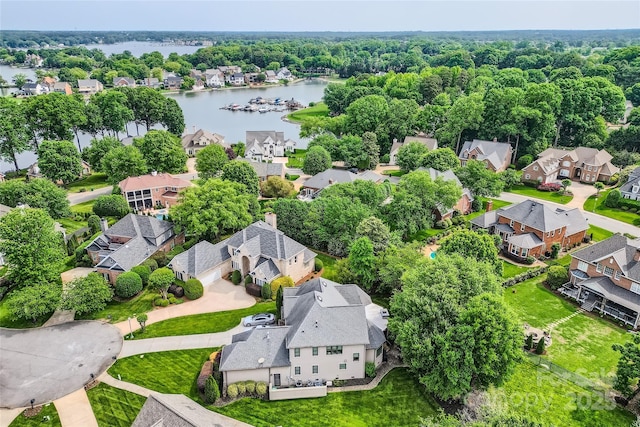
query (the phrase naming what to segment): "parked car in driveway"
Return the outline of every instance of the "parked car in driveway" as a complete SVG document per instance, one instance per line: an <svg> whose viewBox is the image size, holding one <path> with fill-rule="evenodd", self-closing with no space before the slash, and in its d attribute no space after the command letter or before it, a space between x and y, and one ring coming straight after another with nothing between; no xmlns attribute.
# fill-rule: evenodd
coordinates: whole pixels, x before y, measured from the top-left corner
<svg viewBox="0 0 640 427"><path fill-rule="evenodd" d="M243 318L243 326L247 327L263 325L270 325L275 323L275 318L274 314L268 313L259 313L257 314L251 315Z"/></svg>

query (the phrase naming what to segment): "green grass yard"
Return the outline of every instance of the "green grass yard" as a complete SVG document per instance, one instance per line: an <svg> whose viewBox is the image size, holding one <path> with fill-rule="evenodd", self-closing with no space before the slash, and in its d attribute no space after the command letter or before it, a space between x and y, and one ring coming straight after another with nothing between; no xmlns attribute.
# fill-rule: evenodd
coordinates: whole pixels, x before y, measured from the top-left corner
<svg viewBox="0 0 640 427"><path fill-rule="evenodd" d="M592 234L593 236L592 240L597 242L600 241L605 240L613 235L614 233L610 231L597 226L591 225L590 225L588 231L587 229L587 234Z"/></svg>
<svg viewBox="0 0 640 427"><path fill-rule="evenodd" d="M400 177L406 174L406 172L401 170L384 170L383 173L383 175L393 176L397 177Z"/></svg>
<svg viewBox="0 0 640 427"><path fill-rule="evenodd" d="M84 218L81 220L77 220L71 216L66 218L61 218L56 220L65 230L67 234L71 234L78 230L82 228L87 227L87 222Z"/></svg>
<svg viewBox="0 0 640 427"><path fill-rule="evenodd" d="M93 213L93 205L95 201L95 199L89 201L77 204L70 207L71 211L74 213Z"/></svg>
<svg viewBox="0 0 640 427"><path fill-rule="evenodd" d="M134 339L142 339L160 337L198 334L222 332L231 329L239 324L242 318L249 315L263 312L276 313L275 302L263 302L248 308L243 309L192 315L170 319L152 324L147 327L144 333L140 331L134 334Z"/></svg>
<svg viewBox="0 0 640 427"><path fill-rule="evenodd" d="M502 259L503 268L503 272L502 277L506 279L516 276L527 271L531 267L525 267L516 265Z"/></svg>
<svg viewBox="0 0 640 427"><path fill-rule="evenodd" d="M507 206L511 204L511 202L504 201L499 199L487 198L481 198L482 202L483 202L483 206L486 206L486 202L493 201L492 210L495 210ZM473 219L485 213L486 211L484 208L483 210L476 212L471 213L465 216L466 219L469 220Z"/></svg>
<svg viewBox="0 0 640 427"><path fill-rule="evenodd" d="M148 312L154 308L153 303L154 299L159 296L158 292L152 291L145 288L140 294L128 300L122 302L114 301L109 302L106 308L98 312L86 316L76 317L83 319L109 319L113 323L125 320L134 314L140 314Z"/></svg>
<svg viewBox="0 0 640 427"><path fill-rule="evenodd" d="M45 404L39 414L33 417L27 418L22 413L15 418L8 427L27 427L44 426L59 427L62 425L59 418L57 411L53 403ZM42 421L46 415L51 419L48 421Z"/></svg>
<svg viewBox="0 0 640 427"><path fill-rule="evenodd" d="M282 425L303 427L307 426L358 427L416 426L420 424L420 419L435 415L439 409L438 404L425 392L424 388L406 369L396 368L387 375L375 389L367 391L332 393L323 398L276 401L271 402L248 398L233 403L224 407L210 409L259 427Z"/></svg>
<svg viewBox="0 0 640 427"><path fill-rule="evenodd" d="M130 427L145 402L146 398L131 392L113 387L101 382L99 385L87 391L87 395L91 404L93 412L100 427Z"/></svg>
<svg viewBox="0 0 640 427"><path fill-rule="evenodd" d="M183 394L195 400L199 400L196 381L203 364L217 348L197 349L157 352L123 358L118 360L107 372L116 379L120 374L122 381L134 383L146 388L162 393L177 394Z"/></svg>
<svg viewBox="0 0 640 427"><path fill-rule="evenodd" d="M596 200L594 196L590 196L584 204L583 207L583 211L592 212L620 221L637 226L640 226L640 215L636 213L615 208L610 208L605 205L604 202L610 190L601 191L596 204Z"/></svg>
<svg viewBox="0 0 640 427"><path fill-rule="evenodd" d="M304 159L306 155L307 149L297 149L292 153L288 153L287 158L288 156L288 161L286 165L289 168L302 168Z"/></svg>
<svg viewBox="0 0 640 427"><path fill-rule="evenodd" d="M89 192L93 190L106 187L110 185L107 181L107 175L103 173L94 173L89 176L78 180L69 184L66 188L70 193L77 193L85 191Z"/></svg>
<svg viewBox="0 0 640 427"><path fill-rule="evenodd" d="M297 175L293 174L295 175L288 175L288 179L289 181L293 181L297 180L300 176L301 175Z"/></svg>
<svg viewBox="0 0 640 427"><path fill-rule="evenodd" d="M310 118L318 118L329 117L329 108L322 102L318 102L313 106L290 113L287 117L290 121L297 123L301 123Z"/></svg>
<svg viewBox="0 0 640 427"><path fill-rule="evenodd" d="M544 200L561 204L565 204L572 200L573 196L571 195L565 195L560 192L550 192L540 191L535 188L521 184L513 187L507 191L512 193Z"/></svg>
<svg viewBox="0 0 640 427"><path fill-rule="evenodd" d="M327 254L321 253L316 251L317 255L317 259L321 260L323 263L323 270L322 277L329 280L336 281L337 271L336 273L335 265L338 259L331 256Z"/></svg>

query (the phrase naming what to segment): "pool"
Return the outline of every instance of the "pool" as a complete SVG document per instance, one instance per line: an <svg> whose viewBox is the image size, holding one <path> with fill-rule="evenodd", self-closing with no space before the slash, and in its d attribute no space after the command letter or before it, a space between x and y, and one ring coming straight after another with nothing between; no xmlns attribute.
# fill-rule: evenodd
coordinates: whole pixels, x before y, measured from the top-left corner
<svg viewBox="0 0 640 427"><path fill-rule="evenodd" d="M435 259L436 257L436 252L434 251L435 252L431 252L429 257L432 259Z"/></svg>
<svg viewBox="0 0 640 427"><path fill-rule="evenodd" d="M168 213L167 209L163 209L156 211L155 217L159 220L163 220L166 214L167 216L168 214Z"/></svg>

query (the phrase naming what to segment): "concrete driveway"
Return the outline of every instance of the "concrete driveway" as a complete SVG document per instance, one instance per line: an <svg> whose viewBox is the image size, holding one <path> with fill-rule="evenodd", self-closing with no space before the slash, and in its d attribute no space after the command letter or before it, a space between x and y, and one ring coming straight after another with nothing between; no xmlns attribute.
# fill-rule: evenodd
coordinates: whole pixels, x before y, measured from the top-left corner
<svg viewBox="0 0 640 427"><path fill-rule="evenodd" d="M67 395L81 388L91 380L91 374L97 377L109 367L114 361L113 357L118 355L122 349L123 341L120 332L111 325L93 321L77 321L54 326L21 330L0 328L0 406L4 408L30 407L30 400L35 399L34 405L46 403Z"/></svg>

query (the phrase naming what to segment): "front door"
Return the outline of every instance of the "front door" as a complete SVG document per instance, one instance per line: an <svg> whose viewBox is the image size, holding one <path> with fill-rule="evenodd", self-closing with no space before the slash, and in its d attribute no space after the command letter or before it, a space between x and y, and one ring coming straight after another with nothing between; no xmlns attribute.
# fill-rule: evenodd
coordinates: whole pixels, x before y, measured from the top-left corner
<svg viewBox="0 0 640 427"><path fill-rule="evenodd" d="M277 387L281 385L281 378L280 374L274 374L274 386L276 386Z"/></svg>

